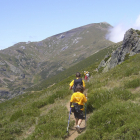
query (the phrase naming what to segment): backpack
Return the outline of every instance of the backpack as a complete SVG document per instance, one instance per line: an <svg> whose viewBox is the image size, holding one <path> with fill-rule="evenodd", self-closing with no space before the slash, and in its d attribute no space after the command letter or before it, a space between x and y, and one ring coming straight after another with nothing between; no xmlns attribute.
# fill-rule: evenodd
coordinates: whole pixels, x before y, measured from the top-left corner
<svg viewBox="0 0 140 140"><path fill-rule="evenodd" d="M74 85L73 90L75 93L75 90L78 84L79 85L83 85L83 83L82 78L78 78L80 79L74 79Z"/></svg>
<svg viewBox="0 0 140 140"><path fill-rule="evenodd" d="M80 113L82 108L83 108L83 105L78 105L78 103L73 103L72 112L75 112Z"/></svg>

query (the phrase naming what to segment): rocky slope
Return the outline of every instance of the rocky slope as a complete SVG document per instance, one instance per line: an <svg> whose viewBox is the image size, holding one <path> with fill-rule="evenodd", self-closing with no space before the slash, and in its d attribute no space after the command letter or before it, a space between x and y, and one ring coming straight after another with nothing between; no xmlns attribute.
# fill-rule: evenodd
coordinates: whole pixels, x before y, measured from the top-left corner
<svg viewBox="0 0 140 140"><path fill-rule="evenodd" d="M129 57L134 55L138 53L140 53L140 32L139 30L135 30L131 28L132 29L130 29L125 33L123 41L118 43L118 47L115 51L114 50L110 56L108 53L104 59L104 61L103 59L98 67L98 69L103 69L103 72L106 72L112 68L113 68L117 65L120 64Z"/></svg>
<svg viewBox="0 0 140 140"><path fill-rule="evenodd" d="M0 95L5 98L11 98L17 95L22 94L25 89L35 84L37 84L41 81L66 69L71 66L77 63L93 54L102 49L107 47L114 43L106 40L105 36L107 32L109 27L112 27L108 23L102 22L104 23L97 23L91 24L77 28L71 30L66 32L55 35L38 42L20 42L6 49L0 51ZM8 94L3 94L5 92Z"/></svg>

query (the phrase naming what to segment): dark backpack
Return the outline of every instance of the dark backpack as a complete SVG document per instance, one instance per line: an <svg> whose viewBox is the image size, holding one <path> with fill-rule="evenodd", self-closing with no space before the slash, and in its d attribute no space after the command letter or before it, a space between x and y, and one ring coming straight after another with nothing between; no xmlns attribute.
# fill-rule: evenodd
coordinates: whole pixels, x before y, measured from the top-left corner
<svg viewBox="0 0 140 140"><path fill-rule="evenodd" d="M74 93L77 86L78 85L82 85L83 86L82 78L78 78L80 79L74 79L74 85L73 89Z"/></svg>
<svg viewBox="0 0 140 140"><path fill-rule="evenodd" d="M75 112L80 113L82 108L83 108L83 105L78 105L78 103L73 103L72 112Z"/></svg>

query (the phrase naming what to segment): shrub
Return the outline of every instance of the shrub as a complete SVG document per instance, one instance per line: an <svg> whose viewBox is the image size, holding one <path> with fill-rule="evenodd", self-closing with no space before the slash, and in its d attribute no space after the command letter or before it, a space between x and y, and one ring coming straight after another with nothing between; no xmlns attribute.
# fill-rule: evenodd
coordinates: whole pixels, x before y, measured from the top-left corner
<svg viewBox="0 0 140 140"><path fill-rule="evenodd" d="M112 96L112 97L117 98L123 100L127 100L132 99L132 93L129 91L123 88L115 88L117 87L113 88L113 90L111 91L113 95Z"/></svg>
<svg viewBox="0 0 140 140"><path fill-rule="evenodd" d="M140 86L140 78L139 78L132 80L125 83L124 86L126 88L135 88Z"/></svg>
<svg viewBox="0 0 140 140"><path fill-rule="evenodd" d="M30 108L23 109L23 113L24 115L29 117L29 116L33 117L32 116L36 117L40 115L40 113L39 109L30 107Z"/></svg>
<svg viewBox="0 0 140 140"><path fill-rule="evenodd" d="M129 55L129 53L125 55L124 61L128 60L129 58L130 53Z"/></svg>
<svg viewBox="0 0 140 140"><path fill-rule="evenodd" d="M132 98L132 93L129 91L125 89L121 88L115 88L111 90L100 89L94 90L92 90L88 95L87 110L89 112L93 111L94 109L98 109L104 105L105 104L109 102L113 99L117 100L118 99L124 100L128 100Z"/></svg>
<svg viewBox="0 0 140 140"><path fill-rule="evenodd" d="M44 99L44 100L33 102L32 105L33 108L40 108L48 104L47 99Z"/></svg>
<svg viewBox="0 0 140 140"><path fill-rule="evenodd" d="M96 91L91 91L88 95L87 110L87 112L90 112L94 110L92 109L98 109L99 108L106 103L110 101L111 97L110 96L110 92L107 90L94 90Z"/></svg>
<svg viewBox="0 0 140 140"><path fill-rule="evenodd" d="M140 121L139 123L140 118L140 114L139 109L140 111L140 107L139 105L128 102L121 102L117 100L112 100L112 101L106 104L100 108L92 115L90 117L88 121L87 130L83 135L78 138L78 139L82 138L81 139L87 138L85 139L90 139L90 135L93 135L93 132L96 138L106 140L124 139L128 139L128 140L132 138L134 139L139 138L140 134Z"/></svg>
<svg viewBox="0 0 140 140"><path fill-rule="evenodd" d="M136 30L137 34L140 35L140 30Z"/></svg>
<svg viewBox="0 0 140 140"><path fill-rule="evenodd" d="M15 112L10 118L11 123L12 122L15 121L19 118L24 115L22 111L23 110L19 110Z"/></svg>
<svg viewBox="0 0 140 140"><path fill-rule="evenodd" d="M66 133L67 121L68 116L67 112L68 114L66 107L60 105L60 106L55 107L50 110L45 116L41 116L39 120L38 125L36 127L35 132L27 139L29 140L33 140L31 139L37 140L41 139L44 140L51 139L49 140L54 139L62 139ZM73 122L71 120L70 125L70 127Z"/></svg>
<svg viewBox="0 0 140 140"><path fill-rule="evenodd" d="M128 76L132 75L133 71L134 73L134 68L132 67L133 68L129 68L125 70L124 76Z"/></svg>
<svg viewBox="0 0 140 140"><path fill-rule="evenodd" d="M21 124L16 122L17 123L12 123L5 127L4 129L5 133L14 134L14 133L19 134L23 131L22 130Z"/></svg>
<svg viewBox="0 0 140 140"><path fill-rule="evenodd" d="M112 55L107 55L109 56L105 58L104 61L107 62L108 60L111 56Z"/></svg>

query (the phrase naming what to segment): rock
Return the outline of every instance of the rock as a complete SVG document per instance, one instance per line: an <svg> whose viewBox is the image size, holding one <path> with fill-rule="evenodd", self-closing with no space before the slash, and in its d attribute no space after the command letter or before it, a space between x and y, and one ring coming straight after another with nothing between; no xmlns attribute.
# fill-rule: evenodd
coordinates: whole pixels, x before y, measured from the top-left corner
<svg viewBox="0 0 140 140"><path fill-rule="evenodd" d="M140 53L140 35L137 34L136 30L135 30L131 28L132 29L130 29L125 33L123 41L121 46L119 46L116 50L112 52L110 59L109 59L106 61L105 61L107 56L105 56L104 60L102 60L98 67L98 69L101 69L99 68L104 67L103 72L107 72L109 70L113 68L117 65L122 63L125 59L126 55L132 56L138 53Z"/></svg>
<svg viewBox="0 0 140 140"><path fill-rule="evenodd" d="M0 97L5 97L9 96L10 93L8 92L10 91L0 90Z"/></svg>
<svg viewBox="0 0 140 140"><path fill-rule="evenodd" d="M21 74L20 76L23 80L25 78L25 74Z"/></svg>
<svg viewBox="0 0 140 140"><path fill-rule="evenodd" d="M10 67L10 70L15 73L18 74L16 73L21 73L21 70L13 65L6 61L7 65L11 66Z"/></svg>

